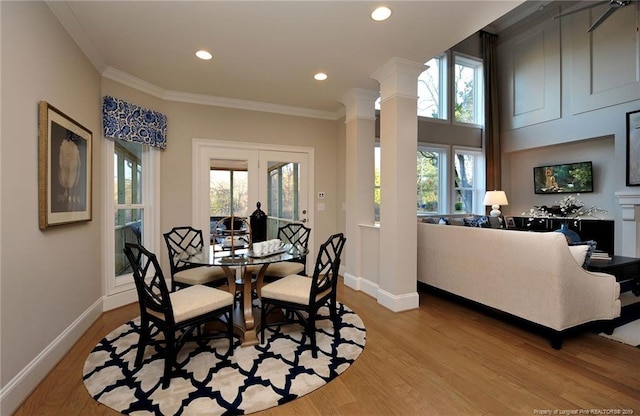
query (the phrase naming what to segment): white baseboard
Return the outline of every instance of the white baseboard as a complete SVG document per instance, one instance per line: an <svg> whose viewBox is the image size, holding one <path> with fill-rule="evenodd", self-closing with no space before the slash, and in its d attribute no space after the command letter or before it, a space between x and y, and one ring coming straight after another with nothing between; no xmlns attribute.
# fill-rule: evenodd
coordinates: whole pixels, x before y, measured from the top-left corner
<svg viewBox="0 0 640 416"><path fill-rule="evenodd" d="M378 288L377 299L378 303L395 312L399 312L419 308L419 294L416 292L408 293L400 295L395 295Z"/></svg>
<svg viewBox="0 0 640 416"><path fill-rule="evenodd" d="M344 282L346 286L359 291L360 289L360 278L353 275L347 272L343 273L344 278Z"/></svg>
<svg viewBox="0 0 640 416"><path fill-rule="evenodd" d="M104 312L124 306L138 301L137 293L135 288L118 293L106 296L103 299L103 310Z"/></svg>
<svg viewBox="0 0 640 416"><path fill-rule="evenodd" d="M101 297L82 314L70 325L8 383L0 391L0 415L11 415L19 406L58 363L103 312L103 301Z"/></svg>
<svg viewBox="0 0 640 416"><path fill-rule="evenodd" d="M355 276L345 272L344 277L344 281L345 285L357 291L361 291L374 298L383 306L395 312L399 312L412 309L415 309L419 307L419 294L416 292L399 295L394 295L380 288L378 284L367 279Z"/></svg>
<svg viewBox="0 0 640 416"><path fill-rule="evenodd" d="M371 281L364 278L355 276L345 272L344 277L344 282L346 286L358 291L362 291L373 298L377 298L378 289L379 287L377 283Z"/></svg>

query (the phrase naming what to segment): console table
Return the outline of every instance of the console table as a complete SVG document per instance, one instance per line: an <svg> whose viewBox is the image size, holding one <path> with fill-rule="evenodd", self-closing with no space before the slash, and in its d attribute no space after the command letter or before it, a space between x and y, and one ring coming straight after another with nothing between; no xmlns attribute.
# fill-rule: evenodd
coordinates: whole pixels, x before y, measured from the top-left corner
<svg viewBox="0 0 640 416"><path fill-rule="evenodd" d="M597 249L606 252L611 256L615 252L614 241L614 231L615 225L613 220L595 219L583 219L569 221L569 228L578 233L583 241L592 240L597 241ZM515 229L521 230L546 232L547 231L553 231L559 229L564 220L557 218L536 218L530 221L529 217L515 216L514 221Z"/></svg>
<svg viewBox="0 0 640 416"><path fill-rule="evenodd" d="M632 291L636 296L640 296L640 258L617 256L612 256L610 260L592 259L588 267L588 271L594 271L607 273L615 276L620 285L621 292Z"/></svg>

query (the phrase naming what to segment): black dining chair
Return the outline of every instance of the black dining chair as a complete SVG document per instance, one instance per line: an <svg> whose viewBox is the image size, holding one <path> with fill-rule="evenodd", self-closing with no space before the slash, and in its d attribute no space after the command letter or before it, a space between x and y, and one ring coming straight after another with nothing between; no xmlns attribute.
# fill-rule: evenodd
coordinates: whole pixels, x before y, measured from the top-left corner
<svg viewBox="0 0 640 416"><path fill-rule="evenodd" d="M300 223L289 223L279 228L277 238L286 244L289 243L294 247L306 251L308 247L311 229ZM294 260L274 263L269 265L265 273L264 280L268 282L272 281L294 274L306 275L306 266L307 256L305 255Z"/></svg>
<svg viewBox="0 0 640 416"><path fill-rule="evenodd" d="M297 275L290 275L263 286L261 292L262 309L261 320L261 343L264 343L264 331L269 326L295 322L303 325L306 335L311 339L312 356L317 359L316 330L316 322L318 310L328 303L331 319L334 324L334 336L337 336L337 308L336 293L341 255L346 239L342 233L331 235L326 242L322 244L318 252L317 258L312 277ZM268 322L268 316L278 310L284 310L285 322Z"/></svg>
<svg viewBox="0 0 640 416"><path fill-rule="evenodd" d="M195 285L173 292L169 292L165 279L156 256L141 245L126 242L124 250L132 268L140 310L140 333L134 367L139 368L142 364L146 346L157 345L163 346L164 364L162 387L165 388L169 386L174 367L177 367L176 358L179 351L188 341L203 340L226 337L229 343L229 347L224 357L226 359L233 354L233 295L225 291L202 285ZM220 321L224 324L225 332L204 332L203 327L205 323ZM163 333L162 339L151 339L152 325Z"/></svg>
<svg viewBox="0 0 640 416"><path fill-rule="evenodd" d="M213 266L207 266L186 262L189 257L202 252L204 243L202 231L189 226L173 227L169 232L163 234L168 252L171 276L171 291L197 284L201 284L215 287L223 285L227 282L227 276L225 272L221 267Z"/></svg>

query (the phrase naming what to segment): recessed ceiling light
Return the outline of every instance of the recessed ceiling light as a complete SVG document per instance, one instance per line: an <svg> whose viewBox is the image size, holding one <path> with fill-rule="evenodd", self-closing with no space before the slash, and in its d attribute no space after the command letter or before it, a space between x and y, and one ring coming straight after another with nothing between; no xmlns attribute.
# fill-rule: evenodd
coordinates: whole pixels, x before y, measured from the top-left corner
<svg viewBox="0 0 640 416"><path fill-rule="evenodd" d="M195 54L197 57L203 60L208 60L212 59L212 54L209 52L205 50L198 50Z"/></svg>
<svg viewBox="0 0 640 416"><path fill-rule="evenodd" d="M387 19L391 16L392 12L391 11L388 7L383 6L376 8L371 14L371 18L376 21L383 21Z"/></svg>
<svg viewBox="0 0 640 416"><path fill-rule="evenodd" d="M327 79L328 77L326 73L321 72L314 74L314 79L319 80L317 81L322 81Z"/></svg>

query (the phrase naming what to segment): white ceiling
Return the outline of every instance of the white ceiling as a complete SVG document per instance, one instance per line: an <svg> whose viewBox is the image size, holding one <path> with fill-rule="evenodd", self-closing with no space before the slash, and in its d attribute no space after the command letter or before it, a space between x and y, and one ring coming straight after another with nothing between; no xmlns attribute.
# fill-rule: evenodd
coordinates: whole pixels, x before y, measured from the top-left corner
<svg viewBox="0 0 640 416"><path fill-rule="evenodd" d="M299 110L315 116L331 118L342 112L341 97L353 87L376 91L379 84L369 76L393 57L422 63L451 47L521 4L523 0L386 1L394 13L387 22L373 22L368 15L380 1L268 1L237 1L48 1L49 6L83 51L104 76L141 87L161 98L192 101L216 100L235 106L260 103L285 112ZM194 56L196 49L207 49L215 55L211 61L201 61ZM322 82L315 81L312 76L319 71L327 72L329 79Z"/></svg>

